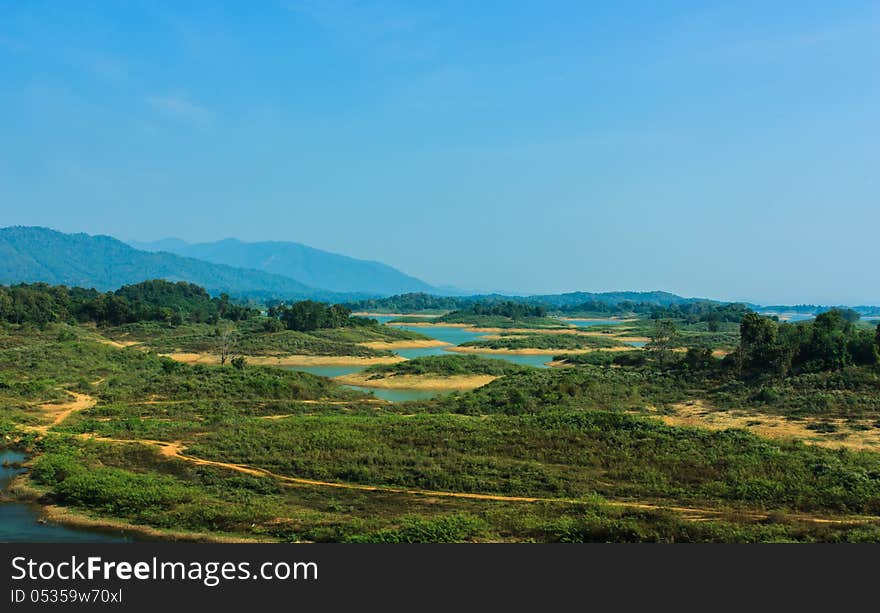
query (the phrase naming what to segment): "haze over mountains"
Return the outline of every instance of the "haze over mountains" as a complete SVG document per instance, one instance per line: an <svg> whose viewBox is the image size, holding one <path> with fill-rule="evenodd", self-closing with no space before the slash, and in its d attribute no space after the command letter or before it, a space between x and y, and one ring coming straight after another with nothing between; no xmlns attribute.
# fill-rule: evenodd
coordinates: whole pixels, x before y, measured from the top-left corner
<svg viewBox="0 0 880 613"><path fill-rule="evenodd" d="M437 291L429 285L383 264L355 259L310 248L294 243L245 243L229 240L201 245L189 245L182 241L162 241L148 245L149 251L136 248L112 237L62 233L48 228L16 226L0 229L0 283L42 282L95 288L104 291L154 278L188 281L202 286L213 294L225 292L234 296L263 298L343 300L367 296L380 296L411 291Z"/></svg>
<svg viewBox="0 0 880 613"><path fill-rule="evenodd" d="M166 239L154 242L128 244L109 236L63 233L43 227L14 226L0 229L0 284L43 282L110 291L123 286L157 278L195 283L215 295L225 292L236 298L296 300L307 299L337 302L354 302L403 294L423 293L438 296L461 296L462 292L435 287L382 263L357 259L290 242L265 242L247 243L233 239L193 245L179 239ZM551 295L505 296L498 294L474 294L469 297L475 300L511 299L563 307L595 301L613 305L623 301L641 302L666 306L699 300L660 291L650 292L575 292ZM815 305L765 307L775 311L790 310L813 314L821 309ZM880 307L856 306L859 313L880 315Z"/></svg>
<svg viewBox="0 0 880 613"><path fill-rule="evenodd" d="M266 241L249 243L230 238L214 242L194 244L171 238L150 243L130 242L132 246L147 251L164 251L213 263L261 271L289 277L309 286L337 292L388 295L415 292L446 293L414 277L405 274L388 265L373 261L362 260L317 249L295 242Z"/></svg>

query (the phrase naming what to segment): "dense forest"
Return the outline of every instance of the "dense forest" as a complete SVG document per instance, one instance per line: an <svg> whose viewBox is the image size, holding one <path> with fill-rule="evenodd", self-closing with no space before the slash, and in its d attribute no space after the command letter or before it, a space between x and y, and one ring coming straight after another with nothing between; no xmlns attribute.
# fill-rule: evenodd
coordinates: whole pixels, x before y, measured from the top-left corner
<svg viewBox="0 0 880 613"><path fill-rule="evenodd" d="M481 316L492 316L505 317L516 320L532 317L544 317L547 312L545 307L540 305L531 305L509 301L495 303L479 302L462 309L460 309L438 319L438 321L454 321L460 316L468 316L472 315Z"/></svg>
<svg viewBox="0 0 880 613"><path fill-rule="evenodd" d="M624 313L626 309L616 307L620 304L643 304L653 306L668 306L674 304L684 304L701 300L684 298L665 292L607 292L601 293L573 292L564 294L529 296L513 296L498 294L482 294L466 296L437 296L424 293L407 293L384 298L372 298L346 303L353 311L385 311L406 313L421 311L447 311L467 309L477 303L490 304L512 302L520 304L541 306L549 311L578 311L584 304L595 304L605 312Z"/></svg>
<svg viewBox="0 0 880 613"><path fill-rule="evenodd" d="M473 298L466 298L446 296L438 296L420 292L416 293L407 293L385 298L373 298L346 303L345 306L354 311L371 311L375 312L384 311L404 312L431 311L443 311L454 310L465 307L475 301Z"/></svg>
<svg viewBox="0 0 880 613"><path fill-rule="evenodd" d="M52 322L81 323L90 322L98 324L118 325L143 321L158 321L176 324L187 322L200 322L213 323L222 318L233 320L244 319L258 313L255 309L233 304L226 294L213 298L201 287L185 282L174 283L163 280L152 280L123 287L113 292L103 293L93 289L49 285L42 283L0 286L0 320L10 323L44 325Z"/></svg>
<svg viewBox="0 0 880 613"><path fill-rule="evenodd" d="M277 329L284 327L289 330L305 332L323 329L363 326L373 326L378 325L377 320L351 316L351 311L348 307L336 304L332 305L309 300L305 300L288 305L282 304L273 306L268 309L270 320L267 327L273 327L272 321L281 322L277 325Z"/></svg>
<svg viewBox="0 0 880 613"><path fill-rule="evenodd" d="M853 365L871 366L880 363L880 324L875 331L856 327L852 318L852 312L832 310L819 314L814 321L795 324L778 323L772 319L752 313L743 318L741 326L741 340L739 348L725 359L740 372L753 375L772 374L784 375L837 370Z"/></svg>

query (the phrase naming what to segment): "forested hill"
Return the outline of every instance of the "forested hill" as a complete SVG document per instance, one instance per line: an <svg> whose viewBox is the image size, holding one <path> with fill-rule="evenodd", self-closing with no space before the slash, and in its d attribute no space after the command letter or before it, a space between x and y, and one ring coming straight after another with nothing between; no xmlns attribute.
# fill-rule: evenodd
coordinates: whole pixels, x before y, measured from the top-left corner
<svg viewBox="0 0 880 613"><path fill-rule="evenodd" d="M289 299L305 297L321 297L330 294L281 275L206 262L169 253L151 253L138 250L112 237L81 234L67 234L40 227L9 227L0 229L0 284L43 282L51 284L96 288L101 291L114 290L121 286L138 283L148 279L166 279L172 281L185 281L202 286L214 295L223 292L233 295L261 294L282 296Z"/></svg>
<svg viewBox="0 0 880 613"><path fill-rule="evenodd" d="M383 295L417 292L442 293L426 283L385 264L373 261L362 260L320 250L299 243L271 241L249 243L233 239L228 239L210 243L190 244L178 239L167 239L153 243L131 243L136 247L151 251L166 251L211 262L287 276L311 286L324 288L331 291Z"/></svg>
<svg viewBox="0 0 880 613"><path fill-rule="evenodd" d="M671 293L663 291L620 291L616 292L574 292L551 295L542 295L530 296L524 299L526 302L543 304L555 307L569 307L591 302L601 303L609 305L616 305L624 302L648 304L664 307L686 304L696 302L713 302L702 298L687 298Z"/></svg>
<svg viewBox="0 0 880 613"><path fill-rule="evenodd" d="M625 303L663 307L713 301L683 297L663 291L651 292L606 292L602 293L578 292L552 295L514 296L491 294L455 297L451 296L438 296L421 293L409 293L383 298L366 299L348 303L349 307L355 310L384 310L408 312L423 310L455 310L468 308L476 304L491 304L505 302L512 302L539 305L556 310L564 310L581 307L589 303L616 306Z"/></svg>

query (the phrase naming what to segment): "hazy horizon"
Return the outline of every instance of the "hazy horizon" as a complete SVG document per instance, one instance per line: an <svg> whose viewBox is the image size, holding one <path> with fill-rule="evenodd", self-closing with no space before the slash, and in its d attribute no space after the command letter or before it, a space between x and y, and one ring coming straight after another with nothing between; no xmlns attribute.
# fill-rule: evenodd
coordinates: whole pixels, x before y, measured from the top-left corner
<svg viewBox="0 0 880 613"><path fill-rule="evenodd" d="M880 8L876 3L746 2L592 3L506 3L302 2L280 1L233 7L200 2L170 8L144 1L109 6L17 3L0 7L0 179L1 225L33 225L146 242L177 236L190 242L282 240L383 263L435 285L523 295L577 291L667 291L682 295L770 304L880 305L877 206L880 193Z"/></svg>

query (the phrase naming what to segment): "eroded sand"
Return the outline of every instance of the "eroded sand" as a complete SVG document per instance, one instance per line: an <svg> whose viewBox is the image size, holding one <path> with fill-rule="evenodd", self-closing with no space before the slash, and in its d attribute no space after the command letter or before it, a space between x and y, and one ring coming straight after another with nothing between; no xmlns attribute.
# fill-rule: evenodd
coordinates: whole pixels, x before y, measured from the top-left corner
<svg viewBox="0 0 880 613"><path fill-rule="evenodd" d="M374 378L375 374L360 372L343 375L335 378L338 382L350 385L385 389L408 390L422 390L426 391L437 390L470 390L487 384L495 380L496 376L486 375L464 375L448 376L426 375L402 375L384 376L380 378Z"/></svg>
<svg viewBox="0 0 880 613"><path fill-rule="evenodd" d="M450 343L434 339L427 339L425 340L402 340L386 342L384 341L373 341L360 343L358 345L373 349L386 350L418 348L425 348L445 346L450 345Z"/></svg>
<svg viewBox="0 0 880 613"><path fill-rule="evenodd" d="M717 430L734 428L747 430L759 436L775 439L796 439L806 443L831 448L844 448L855 450L880 451L880 429L873 427L874 420L816 419L793 420L780 416L740 410L716 410L702 400L694 400L673 405L674 415L658 414L653 415L668 425L677 426L687 426ZM818 423L833 425L838 430L834 432L817 432L806 427ZM869 427L865 430L854 429L854 426Z"/></svg>

